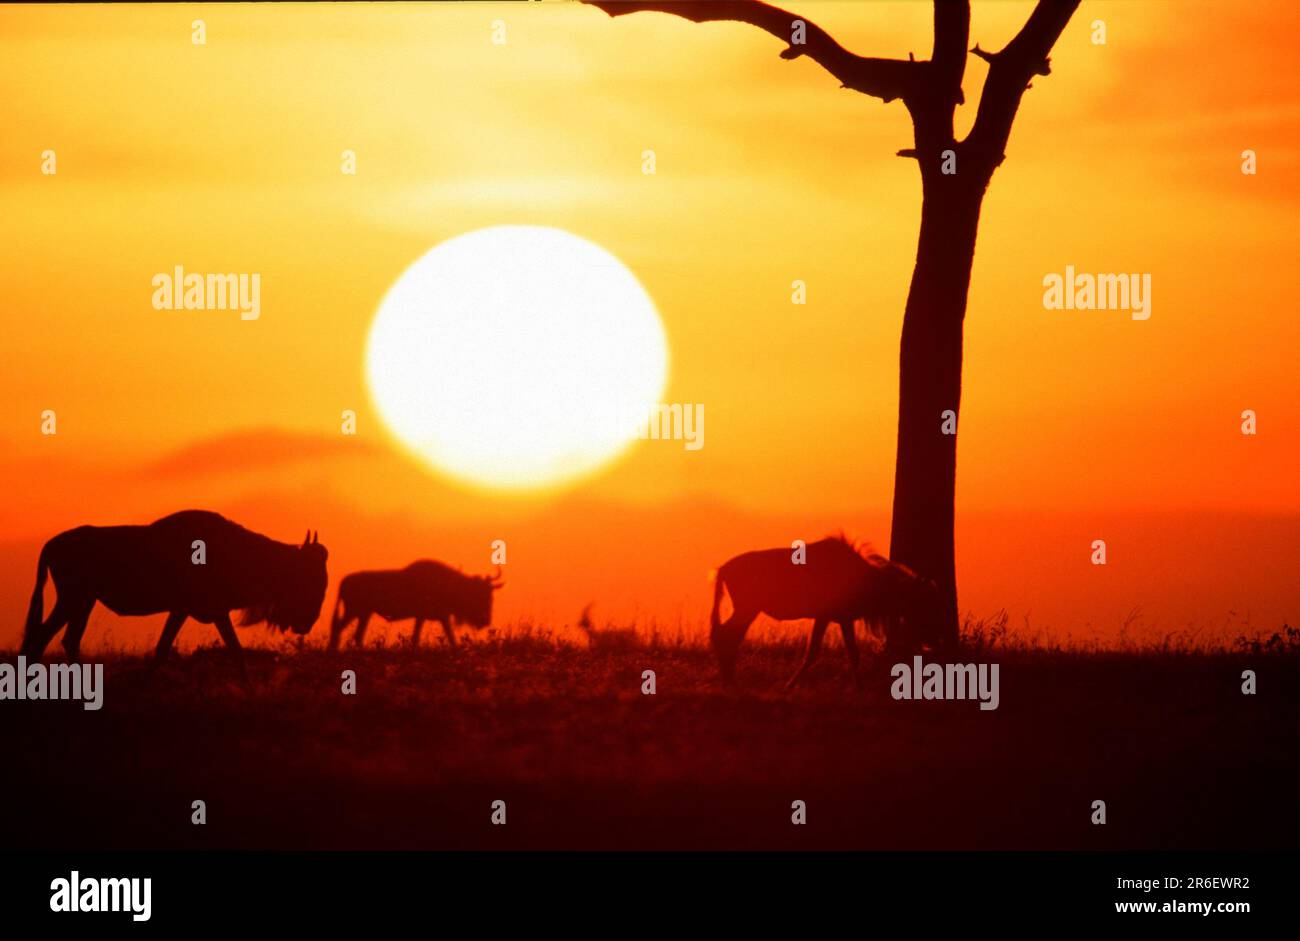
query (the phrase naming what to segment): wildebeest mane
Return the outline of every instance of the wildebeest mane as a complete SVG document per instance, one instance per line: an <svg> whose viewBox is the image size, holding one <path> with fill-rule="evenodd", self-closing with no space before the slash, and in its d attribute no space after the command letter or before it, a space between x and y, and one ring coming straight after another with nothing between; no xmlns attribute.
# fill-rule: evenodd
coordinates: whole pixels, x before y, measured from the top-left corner
<svg viewBox="0 0 1300 941"><path fill-rule="evenodd" d="M430 570L438 570L442 572L467 577L462 570L436 560L423 559L414 561L405 567L405 571Z"/></svg>
<svg viewBox="0 0 1300 941"><path fill-rule="evenodd" d="M877 552L869 541L857 541L841 530L836 533L826 536L828 540L840 543L853 551L875 568L892 567L900 574L912 578L919 577L915 570L910 567L899 562L895 562Z"/></svg>
<svg viewBox="0 0 1300 941"><path fill-rule="evenodd" d="M210 514L228 528L230 541L236 545L242 561L251 570L263 573L279 572L296 561L297 546L275 540L247 528L218 514ZM264 622L270 627L285 632L290 629L290 613L280 598L273 597L240 610L239 623L242 627ZM184 511L155 522L162 523L190 511Z"/></svg>
<svg viewBox="0 0 1300 941"><path fill-rule="evenodd" d="M881 558L875 551L870 542L856 540L846 534L843 529L836 533L827 535L828 540L840 543L868 562L875 558Z"/></svg>

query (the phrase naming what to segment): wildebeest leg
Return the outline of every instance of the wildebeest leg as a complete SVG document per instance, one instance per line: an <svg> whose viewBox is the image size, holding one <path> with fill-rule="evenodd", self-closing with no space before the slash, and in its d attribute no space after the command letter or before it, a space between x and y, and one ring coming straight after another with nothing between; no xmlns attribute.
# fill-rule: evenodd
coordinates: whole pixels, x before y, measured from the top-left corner
<svg viewBox="0 0 1300 941"><path fill-rule="evenodd" d="M420 618L416 618L415 621L412 642L413 647L419 648L421 635L424 622L424 619Z"/></svg>
<svg viewBox="0 0 1300 941"><path fill-rule="evenodd" d="M86 628L90 614L96 601L92 598L78 605L72 612L64 635L63 646L69 661L79 661L79 654L80 644Z"/></svg>
<svg viewBox="0 0 1300 941"><path fill-rule="evenodd" d="M358 619L358 623L354 637L353 645L359 648L364 645L364 638L371 616L371 612L366 611L359 615Z"/></svg>
<svg viewBox="0 0 1300 941"><path fill-rule="evenodd" d="M730 618L718 625L710 634L710 642L718 659L720 675L723 682L729 685L735 682L735 673L739 649L749 628L760 612L735 607Z"/></svg>
<svg viewBox="0 0 1300 941"><path fill-rule="evenodd" d="M167 619L155 651L155 663L161 662L168 654L187 616L184 612L171 612Z"/></svg>
<svg viewBox="0 0 1300 941"><path fill-rule="evenodd" d="M444 631L449 646L455 649L456 645L455 636L451 624L450 618L438 620Z"/></svg>
<svg viewBox="0 0 1300 941"><path fill-rule="evenodd" d="M247 678L247 671L242 647L228 613L224 613L215 620L214 625L218 631L223 641L235 659L242 677Z"/></svg>
<svg viewBox="0 0 1300 941"><path fill-rule="evenodd" d="M844 642L846 653L850 663L852 677L855 685L861 687L862 681L859 669L860 659L856 641L855 626L857 622L853 619L839 621Z"/></svg>
<svg viewBox="0 0 1300 941"><path fill-rule="evenodd" d="M33 659L40 658L48 645L69 620L75 604L59 596L48 618L32 632L32 636L25 637L20 652L25 656Z"/></svg>
<svg viewBox="0 0 1300 941"><path fill-rule="evenodd" d="M829 624L828 619L817 619L814 623L809 639L804 659L800 667L787 683L787 688L792 688L801 680L819 654L823 638Z"/></svg>
<svg viewBox="0 0 1300 941"><path fill-rule="evenodd" d="M337 618L332 621L329 641L328 646L328 650L332 652L337 650L340 638L343 632L351 622L352 618L345 608L342 618Z"/></svg>

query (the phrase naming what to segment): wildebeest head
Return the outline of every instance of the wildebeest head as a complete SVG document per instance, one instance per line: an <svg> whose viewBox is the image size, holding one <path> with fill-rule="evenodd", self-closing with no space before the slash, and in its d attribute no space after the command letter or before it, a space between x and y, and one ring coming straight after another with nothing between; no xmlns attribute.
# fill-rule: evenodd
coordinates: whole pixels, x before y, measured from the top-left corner
<svg viewBox="0 0 1300 941"><path fill-rule="evenodd" d="M936 636L942 613L942 596L937 584L933 579L918 576L911 583L910 588L904 595L903 619L913 637L920 642L932 643Z"/></svg>
<svg viewBox="0 0 1300 941"><path fill-rule="evenodd" d="M467 597L463 599L460 615L468 624L476 628L484 628L491 624L493 592L504 585L500 565L494 575L470 577L468 581Z"/></svg>
<svg viewBox="0 0 1300 941"><path fill-rule="evenodd" d="M891 639L896 645L919 648L920 644L932 638L941 615L941 594L935 580L920 575L905 565L874 555L867 559L877 570L885 586L885 613L897 624L901 623L905 636Z"/></svg>
<svg viewBox="0 0 1300 941"><path fill-rule="evenodd" d="M296 548L288 562L278 574L275 597L271 602L246 609L240 623L249 624L264 620L269 626L282 630L290 630L299 635L308 634L320 616L327 587L328 578L326 564L328 553L326 547L318 542L318 534L309 530L302 544Z"/></svg>

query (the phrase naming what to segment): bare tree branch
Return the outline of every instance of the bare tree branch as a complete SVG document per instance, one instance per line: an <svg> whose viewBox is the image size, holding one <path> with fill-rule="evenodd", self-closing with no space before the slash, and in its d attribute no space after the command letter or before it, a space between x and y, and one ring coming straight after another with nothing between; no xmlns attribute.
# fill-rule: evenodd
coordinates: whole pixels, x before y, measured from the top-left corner
<svg viewBox="0 0 1300 941"><path fill-rule="evenodd" d="M779 54L786 60L807 55L840 80L842 86L887 101L904 98L913 92L921 81L920 63L891 59L862 57L848 51L817 25L784 10L755 0L583 0L613 16L645 11L670 13L694 22L731 21L749 23L786 42L788 47ZM803 23L802 42L796 40L798 23Z"/></svg>
<svg viewBox="0 0 1300 941"><path fill-rule="evenodd" d="M942 94L956 104L964 103L962 87L969 38L970 8L969 0L934 0L934 41L931 70L934 82L942 90Z"/></svg>
<svg viewBox="0 0 1300 941"><path fill-rule="evenodd" d="M933 0L934 34L932 59L921 64L925 74L915 93L905 100L913 120L915 148L899 155L918 158L924 178L938 169L937 161L944 150L955 148L954 125L956 106L964 101L962 83L967 55L966 47L969 39L970 9L969 0Z"/></svg>
<svg viewBox="0 0 1300 941"><path fill-rule="evenodd" d="M1000 164L1005 156L1005 148L1020 101L1033 76L1050 74L1049 54L1079 4L1079 0L1040 0L1022 29L1001 52L989 53L976 46L971 52L989 62L989 71L980 100L974 124L962 147L987 162L990 170Z"/></svg>

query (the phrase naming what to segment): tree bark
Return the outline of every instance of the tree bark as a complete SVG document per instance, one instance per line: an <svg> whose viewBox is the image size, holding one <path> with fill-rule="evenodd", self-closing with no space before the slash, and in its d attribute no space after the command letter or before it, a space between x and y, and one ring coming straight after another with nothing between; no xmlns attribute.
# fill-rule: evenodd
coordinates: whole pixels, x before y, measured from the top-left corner
<svg viewBox="0 0 1300 941"><path fill-rule="evenodd" d="M954 551L956 456L957 435L944 429L959 430L964 319L980 209L988 177L973 168L950 175L942 175L936 155L922 161L923 200L917 257L904 314L900 354L899 414L890 557L935 580L941 590L942 608L940 619L919 640L941 645L955 644L959 636Z"/></svg>

